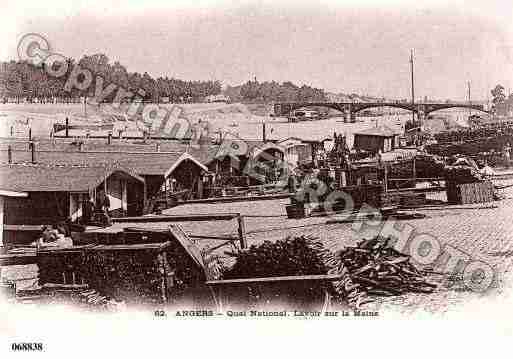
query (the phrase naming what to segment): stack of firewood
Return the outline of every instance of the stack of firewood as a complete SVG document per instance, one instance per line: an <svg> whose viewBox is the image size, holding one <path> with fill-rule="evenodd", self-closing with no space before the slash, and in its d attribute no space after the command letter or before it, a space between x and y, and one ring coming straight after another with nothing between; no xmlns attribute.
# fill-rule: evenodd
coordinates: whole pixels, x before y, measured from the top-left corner
<svg viewBox="0 0 513 359"><path fill-rule="evenodd" d="M412 264L409 256L399 252L389 246L389 240L381 237L377 237L372 239L360 241L356 247L349 247L341 251L338 256L339 264L347 270L354 285L353 290L358 289L358 292L368 294L366 295L387 296L399 295L410 292L429 293L433 292L437 286L427 281L423 272L419 270Z"/></svg>

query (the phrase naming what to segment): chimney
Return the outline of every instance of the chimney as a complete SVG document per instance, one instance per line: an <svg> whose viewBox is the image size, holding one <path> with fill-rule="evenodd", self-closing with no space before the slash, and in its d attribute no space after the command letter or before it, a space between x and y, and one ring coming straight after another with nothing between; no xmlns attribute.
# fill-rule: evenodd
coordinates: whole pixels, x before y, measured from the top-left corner
<svg viewBox="0 0 513 359"><path fill-rule="evenodd" d="M69 136L69 119L70 118L66 117L65 122L65 137L68 138Z"/></svg>
<svg viewBox="0 0 513 359"><path fill-rule="evenodd" d="M262 136L263 142L266 142L266 125L264 121L262 124Z"/></svg>
<svg viewBox="0 0 513 359"><path fill-rule="evenodd" d="M113 133L109 132L107 138L107 144L110 145L112 141L112 134Z"/></svg>
<svg viewBox="0 0 513 359"><path fill-rule="evenodd" d="M35 143L31 141L29 144L30 149L31 153L31 163L35 164L36 163L35 158Z"/></svg>
<svg viewBox="0 0 513 359"><path fill-rule="evenodd" d="M8 159L8 163L11 164L12 162L12 150L11 145L9 145L7 151Z"/></svg>

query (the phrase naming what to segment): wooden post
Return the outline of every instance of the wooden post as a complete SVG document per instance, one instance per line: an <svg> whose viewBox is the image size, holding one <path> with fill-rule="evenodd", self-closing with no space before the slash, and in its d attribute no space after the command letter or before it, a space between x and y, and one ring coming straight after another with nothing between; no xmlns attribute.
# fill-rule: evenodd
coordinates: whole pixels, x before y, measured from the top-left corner
<svg viewBox="0 0 513 359"><path fill-rule="evenodd" d="M29 141L29 145L31 152L31 163L34 164L35 162L35 143L31 141L30 143Z"/></svg>
<svg viewBox="0 0 513 359"><path fill-rule="evenodd" d="M145 180L143 188L143 201L145 207L147 204L147 183Z"/></svg>
<svg viewBox="0 0 513 359"><path fill-rule="evenodd" d="M413 159L413 166L412 164L413 169L413 173L414 187L416 187L416 156L414 156Z"/></svg>
<svg viewBox="0 0 513 359"><path fill-rule="evenodd" d="M245 226L244 219L242 215L240 215L237 217L238 223L238 234L240 242L241 248L242 249L248 248L247 247L247 243L245 235Z"/></svg>
<svg viewBox="0 0 513 359"><path fill-rule="evenodd" d="M388 190L388 179L387 166L385 161L384 165L384 169L385 185L385 192L389 191Z"/></svg>

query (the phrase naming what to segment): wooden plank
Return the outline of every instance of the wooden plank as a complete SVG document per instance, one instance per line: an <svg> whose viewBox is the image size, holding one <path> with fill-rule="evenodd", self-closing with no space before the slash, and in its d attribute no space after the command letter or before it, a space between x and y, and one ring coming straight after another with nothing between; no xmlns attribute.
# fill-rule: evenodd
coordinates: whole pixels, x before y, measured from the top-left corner
<svg viewBox="0 0 513 359"><path fill-rule="evenodd" d="M190 235L189 233L189 237L191 238L198 239L210 239L228 241L239 241L240 239L241 238L235 237L231 237L215 236L197 235Z"/></svg>
<svg viewBox="0 0 513 359"><path fill-rule="evenodd" d="M203 261L203 257L199 249L194 242L190 240L190 239L187 235L179 225L172 225L168 228L171 234L180 244L193 259L196 263L196 264L202 268L206 268Z"/></svg>
<svg viewBox="0 0 513 359"><path fill-rule="evenodd" d="M42 228L43 225L21 225L5 224L4 226L4 230L19 231L34 231L41 232Z"/></svg>
<svg viewBox="0 0 513 359"><path fill-rule="evenodd" d="M81 245L69 247L48 247L37 250L37 254L72 254L81 253L84 249L91 248L95 246L94 244L89 244L85 245Z"/></svg>
<svg viewBox="0 0 513 359"><path fill-rule="evenodd" d="M237 196L221 197L201 199L182 201L178 202L179 205L184 204L205 203L228 203L232 202L255 201L264 200L285 199L291 196L289 193L284 193L282 194L256 195L257 196Z"/></svg>
<svg viewBox="0 0 513 359"><path fill-rule="evenodd" d="M476 201L479 203L485 202L485 198L484 193L483 194L485 188L484 183L481 185L476 186Z"/></svg>
<svg viewBox="0 0 513 359"><path fill-rule="evenodd" d="M95 245L88 250L102 251L100 250L162 250L169 246L172 242L165 242L163 243L151 243L131 244L127 244L105 245Z"/></svg>
<svg viewBox="0 0 513 359"><path fill-rule="evenodd" d="M52 283L46 283L42 285L42 289L51 290L81 290L88 289L90 285L86 284L72 284Z"/></svg>
<svg viewBox="0 0 513 359"><path fill-rule="evenodd" d="M471 203L478 203L477 198L477 193L478 185L480 185L476 183L472 183L469 187L469 190Z"/></svg>
<svg viewBox="0 0 513 359"><path fill-rule="evenodd" d="M180 222L203 221L210 221L227 220L231 220L236 218L241 214L237 213L220 213L216 214L194 214L172 215L167 215L149 216L127 217L113 218L111 219L113 223L128 223L132 222L137 223L144 223L167 222Z"/></svg>
<svg viewBox="0 0 513 359"><path fill-rule="evenodd" d="M284 282L297 281L301 282L308 281L334 281L342 279L344 276L344 274L327 274L325 275L311 275L289 276L266 277L256 278L230 279L226 280L221 280L207 281L205 284L215 286L234 285L241 284L264 283L271 282Z"/></svg>
<svg viewBox="0 0 513 359"><path fill-rule="evenodd" d="M20 265L35 264L37 261L37 257L35 253L35 252L31 253L26 253L6 254L0 255L0 266Z"/></svg>

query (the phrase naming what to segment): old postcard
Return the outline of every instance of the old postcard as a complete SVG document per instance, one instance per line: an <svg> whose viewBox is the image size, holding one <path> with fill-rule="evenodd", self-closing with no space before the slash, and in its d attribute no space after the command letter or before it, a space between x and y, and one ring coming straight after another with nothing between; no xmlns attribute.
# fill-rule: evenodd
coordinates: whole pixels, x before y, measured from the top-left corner
<svg viewBox="0 0 513 359"><path fill-rule="evenodd" d="M2 6L0 65L0 353L9 358L28 352L46 356L226 356L234 348L236 357L259 356L262 348L277 356L376 356L388 349L396 356L432 356L431 349L443 349L445 355L488 355L512 335L513 178L513 7L506 1L268 1L44 1L8 1Z"/></svg>

